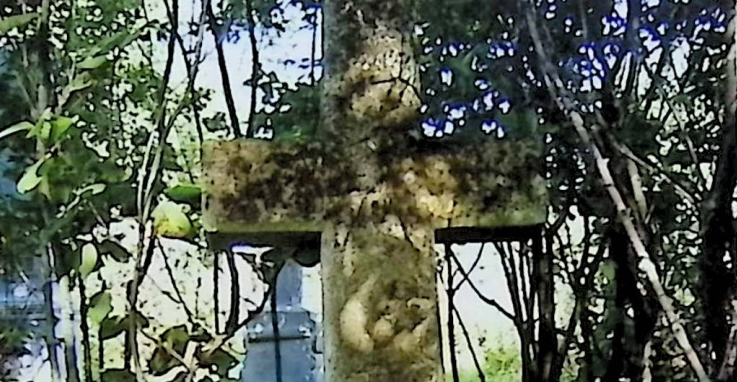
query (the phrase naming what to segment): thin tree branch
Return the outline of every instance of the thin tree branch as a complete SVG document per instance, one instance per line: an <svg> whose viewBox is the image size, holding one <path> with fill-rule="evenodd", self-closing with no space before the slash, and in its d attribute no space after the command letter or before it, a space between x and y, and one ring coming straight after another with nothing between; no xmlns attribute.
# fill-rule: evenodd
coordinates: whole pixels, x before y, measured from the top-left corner
<svg viewBox="0 0 737 382"><path fill-rule="evenodd" d="M276 373L275 372L276 382L283 382L282 357L279 330L279 323L277 299L278 277L275 277L273 281L273 290L269 297L270 303L272 331L274 335L274 345Z"/></svg>
<svg viewBox="0 0 737 382"><path fill-rule="evenodd" d="M687 190L685 186L678 181L672 178L664 169L648 163L643 159L637 156L625 145L613 142L614 147L623 155L637 164L647 169L651 173L660 175L667 181L680 193L682 197L686 198L690 203L694 204L701 201L701 198L699 194L695 194Z"/></svg>
<svg viewBox="0 0 737 382"><path fill-rule="evenodd" d="M451 261L451 257L455 258L455 255L451 248L451 244L447 243L445 245L445 250L447 269L447 280L448 286L447 290L448 300L448 332L449 348L452 378L453 382L460 382L460 378L456 351L454 305L455 290L453 286L454 281Z"/></svg>
<svg viewBox="0 0 737 382"><path fill-rule="evenodd" d="M192 109L193 115L195 122L195 126L199 142L199 156L201 160L203 155L202 148L202 144L204 141L204 130L202 124L200 113L197 103L195 84L199 70L199 66L202 62L202 54L201 54L204 38L205 24L207 20L206 15L206 10L211 0L202 0L202 8L200 13L200 17L197 30L197 38L194 50L194 55L191 61L186 57L187 50L181 35L175 28L175 35L179 45L183 53L183 58L189 78L188 83L188 91L193 100ZM188 172L191 181L193 182L191 172Z"/></svg>
<svg viewBox="0 0 737 382"><path fill-rule="evenodd" d="M132 279L128 289L129 311L128 333L126 337L127 345L126 349L130 352L130 357L125 358L133 362L136 377L138 382L145 382L146 378L141 363L137 340L138 326L138 320L132 318L137 308L139 286L148 268L153 257L155 236L152 231L149 237L148 244L146 244L146 227L150 216L153 197L153 187L160 175L163 152L167 137L177 115L173 115L168 126L166 124L166 95L172 71L176 41L176 30L178 23L179 4L177 0L172 0L172 9L167 8L171 24L171 28L167 50L167 58L162 83L159 89L159 104L155 114L155 124L157 131L153 132L149 140L146 158L147 158L153 145L153 135L158 132L158 145L150 166L147 172L143 172L140 178L138 198L139 202L138 209L139 220L138 233L138 240L135 257L135 266ZM142 166L148 166L147 159ZM183 103L178 106L182 107Z"/></svg>
<svg viewBox="0 0 737 382"><path fill-rule="evenodd" d="M232 251L228 251L226 259L230 275L231 294L230 301L230 310L228 318L226 321L226 331L233 331L237 325L238 320L240 316L240 285L239 274L236 265L234 255Z"/></svg>
<svg viewBox="0 0 737 382"><path fill-rule="evenodd" d="M471 340L470 334L467 329L462 317L459 311L454 304L452 314L455 315L462 330L465 339L468 346L479 378L479 382L485 382L486 378Z"/></svg>
<svg viewBox="0 0 737 382"><path fill-rule="evenodd" d="M176 294L178 301L182 306L187 316L188 320L191 324L195 324L195 316L189 308L186 303L184 299L180 289L177 285L173 270L169 262L168 257L165 252L162 244L160 240L157 240L156 243L164 263L165 269L170 280L175 294Z"/></svg>
<svg viewBox="0 0 737 382"><path fill-rule="evenodd" d="M451 286L454 291L458 291L467 280L469 280L468 276L471 274L480 262L484 248L486 243L482 243L475 259L471 266L464 276L455 287ZM456 271L459 273L461 272L460 268ZM455 278L455 271L453 275Z"/></svg>
<svg viewBox="0 0 737 382"><path fill-rule="evenodd" d="M520 293L520 288L517 282L515 266L512 251L507 248L506 249L501 245L496 243L494 244L499 253L502 266L505 274L505 278L511 298L514 314L519 319L520 329L525 322L529 322L530 318L526 316L521 304L522 300Z"/></svg>
<svg viewBox="0 0 737 382"><path fill-rule="evenodd" d="M311 85L315 86L316 80L315 71L316 51L317 47L316 46L317 24L317 11L310 18L310 23L312 27L311 55L310 75L310 79Z"/></svg>
<svg viewBox="0 0 737 382"><path fill-rule="evenodd" d="M249 39L252 55L251 60L252 58L252 89L250 97L250 101L248 123L248 129L245 136L248 138L253 138L255 134L255 128L254 123L256 114L257 98L258 81L260 78L260 61L259 54L255 32L256 23L254 21L254 12L252 2L252 0L245 0L245 6L247 14L249 30Z"/></svg>
<svg viewBox="0 0 737 382"><path fill-rule="evenodd" d="M656 90L663 100L670 109L673 110L673 116L679 127L679 136L686 141L688 152L697 174L698 185L700 189L705 189L706 179L699 167L700 164L693 142L688 134L689 129L687 128L686 123L680 119L676 108L672 101L665 92L660 83L655 83ZM655 78L655 74L645 65L642 66L648 74L653 78Z"/></svg>
<svg viewBox="0 0 737 382"><path fill-rule="evenodd" d="M213 8L211 0L207 5L206 9L210 27L216 47L219 68L223 89L224 95L232 130L234 137L238 138L242 136L234 99L231 87L231 83L226 61L225 55L222 44L223 39L218 33L218 27L215 14ZM224 33L227 33L227 27Z"/></svg>
<svg viewBox="0 0 737 382"><path fill-rule="evenodd" d="M264 298L259 305L258 304L254 310L249 310L247 316L236 325L230 331L226 330L223 334L213 336L213 340L203 347L203 351L205 352L205 356L209 357L210 355L233 337L237 332L239 330L250 322L255 318L262 313L269 299L270 294L275 292L273 282L267 282L268 286L264 294ZM279 264L273 264L276 268L272 270L275 279L283 265L283 261Z"/></svg>
<svg viewBox="0 0 737 382"><path fill-rule="evenodd" d="M470 280L467 272L463 268L460 262L453 253L451 256L452 259L461 270L462 275L468 280L469 285L483 302L494 307L501 313L510 320L517 325L521 324L517 317L502 307L495 299L489 298L482 294L475 284Z"/></svg>
<svg viewBox="0 0 737 382"><path fill-rule="evenodd" d="M85 382L93 382L93 370L90 337L90 329L88 319L88 309L85 280L84 280L80 272L75 272L76 274L79 298L80 324L80 329L82 333L83 360L84 376ZM101 346L101 340L98 346Z"/></svg>
<svg viewBox="0 0 737 382"><path fill-rule="evenodd" d="M725 353L722 361L720 367L717 378L718 381L726 381L734 374L735 362L737 358L737 303L733 302L732 310L731 314L732 324L728 339Z"/></svg>

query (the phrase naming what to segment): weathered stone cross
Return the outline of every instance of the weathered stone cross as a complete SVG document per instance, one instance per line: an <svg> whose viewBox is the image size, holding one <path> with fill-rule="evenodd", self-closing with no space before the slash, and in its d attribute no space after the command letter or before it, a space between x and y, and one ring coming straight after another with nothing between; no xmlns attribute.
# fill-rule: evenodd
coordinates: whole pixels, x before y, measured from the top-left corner
<svg viewBox="0 0 737 382"><path fill-rule="evenodd" d="M321 131L312 143L300 144L247 140L207 143L203 162L206 184L204 221L209 230L221 233L238 233L255 244L294 245L314 237L320 237L324 310L326 382L428 382L440 380L440 342L438 333L434 243L469 240L468 232L489 227L532 225L545 222L545 187L538 173L540 161L537 142L489 139L462 146L417 143L405 133L419 119L418 70L410 39L414 1L328 0L323 2L325 41Z"/></svg>

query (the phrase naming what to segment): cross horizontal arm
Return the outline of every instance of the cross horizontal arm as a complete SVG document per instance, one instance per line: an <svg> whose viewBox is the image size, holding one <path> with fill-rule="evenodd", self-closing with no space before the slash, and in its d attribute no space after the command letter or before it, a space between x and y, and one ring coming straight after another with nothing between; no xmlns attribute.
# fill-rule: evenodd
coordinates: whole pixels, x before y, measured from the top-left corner
<svg viewBox="0 0 737 382"><path fill-rule="evenodd" d="M539 174L539 156L534 148L524 142L485 142L477 145L433 150L401 150L379 154L380 174L362 174L351 155L329 152L317 144L296 145L254 140L238 140L227 142L210 142L206 145L204 163L206 186L204 221L209 231L249 234L253 240L269 244L294 243L305 239L306 235L323 231L327 222L341 219L341 213L373 219L391 214L424 222L435 228L469 227L484 228L537 225L545 221L546 196L544 183ZM361 177L373 176L376 182L363 182Z"/></svg>

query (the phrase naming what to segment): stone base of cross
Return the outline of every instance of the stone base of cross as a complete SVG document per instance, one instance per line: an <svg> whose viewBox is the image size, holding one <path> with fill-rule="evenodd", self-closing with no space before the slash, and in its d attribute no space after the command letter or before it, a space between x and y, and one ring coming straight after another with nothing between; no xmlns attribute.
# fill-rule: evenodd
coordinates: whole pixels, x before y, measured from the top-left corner
<svg viewBox="0 0 737 382"><path fill-rule="evenodd" d="M326 382L400 381L405 382L428 382L441 380L440 341L438 333L435 238L441 236L444 242L473 240L479 229L496 227L537 225L545 221L545 185L538 173L540 161L538 146L529 142L489 141L470 146L439 146L431 151L410 147L383 153L371 168L372 173L364 173L356 162L370 161L371 149L353 152L354 158L345 156L347 152L327 149L318 144L294 145L254 140L207 142L203 164L206 181L204 221L208 230L224 234L233 233L255 245L291 246L312 243L319 237L322 275Z"/></svg>

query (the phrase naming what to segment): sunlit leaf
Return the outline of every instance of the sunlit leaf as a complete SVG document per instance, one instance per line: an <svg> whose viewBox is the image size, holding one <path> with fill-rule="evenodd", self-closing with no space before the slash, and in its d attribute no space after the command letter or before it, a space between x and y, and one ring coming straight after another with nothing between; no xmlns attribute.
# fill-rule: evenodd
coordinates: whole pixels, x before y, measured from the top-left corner
<svg viewBox="0 0 737 382"><path fill-rule="evenodd" d="M193 184L182 184L165 189L164 193L175 202L187 203L198 202L201 197L202 193L202 189L200 186Z"/></svg>
<svg viewBox="0 0 737 382"><path fill-rule="evenodd" d="M98 68L107 62L107 58L104 56L94 56L86 59L78 64L77 67L84 70L93 70Z"/></svg>
<svg viewBox="0 0 737 382"><path fill-rule="evenodd" d="M0 140L1 140L13 134L23 131L27 131L32 129L34 125L27 121L23 121L4 129L0 133Z"/></svg>
<svg viewBox="0 0 737 382"><path fill-rule="evenodd" d="M109 292L105 291L101 291L90 298L89 308L88 313L88 317L92 322L97 323L101 323L112 311L112 298Z"/></svg>
<svg viewBox="0 0 737 382"><path fill-rule="evenodd" d="M46 158L42 158L32 165L27 168L26 169L20 179L17 183L17 191L21 194L28 192L36 188L40 183L42 178L39 176L38 171L41 165L45 163Z"/></svg>
<svg viewBox="0 0 737 382"><path fill-rule="evenodd" d="M97 183L99 184L95 184L89 185L77 191L77 194L81 196L87 192L89 192L93 195L97 195L103 192L104 192L107 187L106 185L102 183Z"/></svg>
<svg viewBox="0 0 737 382"><path fill-rule="evenodd" d="M125 30L115 35L106 38L100 41L97 46L90 51L90 56L97 56L106 54L115 48L122 49L140 36L143 31L139 29L134 31Z"/></svg>
<svg viewBox="0 0 737 382"><path fill-rule="evenodd" d="M69 93L76 91L82 90L92 85L93 81L89 78L89 73L83 73L75 78L70 84L68 89Z"/></svg>
<svg viewBox="0 0 737 382"><path fill-rule="evenodd" d="M41 124L41 128L37 137L44 141L48 141L51 136L52 130L52 124L49 122L44 122Z"/></svg>
<svg viewBox="0 0 737 382"><path fill-rule="evenodd" d="M189 218L184 212L182 205L168 201L164 201L157 206L152 213L152 217L154 221L154 229L157 234L165 237L176 238L189 238L193 233L193 227Z"/></svg>
<svg viewBox="0 0 737 382"><path fill-rule="evenodd" d="M22 27L28 24L40 15L37 13L29 13L25 14L22 14L5 17L0 20L0 34L5 34L12 30L12 29Z"/></svg>
<svg viewBox="0 0 737 382"><path fill-rule="evenodd" d="M67 117L58 117L51 122L51 138L52 142L56 142L72 127L75 122L75 119Z"/></svg>
<svg viewBox="0 0 737 382"><path fill-rule="evenodd" d="M79 272L83 279L87 277L94 269L98 262L99 255L97 249L94 244L90 243L86 243L81 249L81 260L79 268Z"/></svg>

